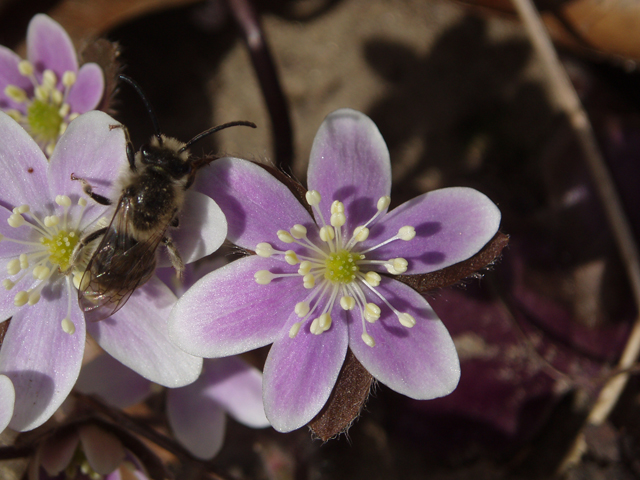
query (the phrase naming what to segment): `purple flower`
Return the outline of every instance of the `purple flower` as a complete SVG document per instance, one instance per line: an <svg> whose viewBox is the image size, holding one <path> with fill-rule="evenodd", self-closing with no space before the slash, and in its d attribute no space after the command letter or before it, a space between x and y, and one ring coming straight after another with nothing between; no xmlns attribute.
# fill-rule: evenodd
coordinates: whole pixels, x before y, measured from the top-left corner
<svg viewBox="0 0 640 480"><path fill-rule="evenodd" d="M23 60L11 50L0 45L0 109L8 114L20 123L38 143L47 156L51 156L57 141L72 120L80 114L95 109L104 95L105 83L102 70L96 63L86 63L79 68L75 49L71 40L65 30L56 22L46 15L38 13L29 23L27 34L27 60Z"/></svg>
<svg viewBox="0 0 640 480"><path fill-rule="evenodd" d="M261 397L262 379L261 373L237 357L204 361L202 373L194 383L181 388L167 389L166 413L175 438L196 457L205 460L213 458L219 451L223 443L226 420L225 412L244 425L254 428L263 428L269 425L265 415ZM150 394L152 388L149 381L141 377L109 356L103 355L84 366L75 388L82 393L98 395L111 405L120 408L125 408L141 401Z"/></svg>
<svg viewBox="0 0 640 480"><path fill-rule="evenodd" d="M372 376L396 391L416 399L429 399L449 394L457 385L460 373L458 358L449 333L425 299L411 288L391 277L398 274L421 274L441 269L472 257L496 234L500 220L500 210L484 195L470 188L449 188L426 193L387 213L391 183L390 161L386 145L374 123L362 113L344 108L329 115L316 134L309 163L307 200L314 213L313 218L290 190L261 167L245 160L226 158L215 162L202 174L200 190L214 198L226 214L229 223L228 238L237 245L258 252L206 275L179 299L169 319L170 334L179 347L196 356L213 357L231 355L273 343L264 368L263 398L267 417L277 430L287 432L305 425L321 410L330 395L349 347Z"/></svg>
<svg viewBox="0 0 640 480"><path fill-rule="evenodd" d="M11 319L0 352L0 375L7 375L15 389L15 407L9 426L16 430L31 430L46 421L68 395L78 376L85 346L86 334L90 334L105 351L148 379L165 386L178 387L193 382L200 373L202 360L181 351L169 341L166 320L177 297L158 279L154 278L135 291L125 306L107 320L87 323L78 305L76 288L82 275L82 266L70 265L71 252L81 237L112 217L112 211L85 197L80 182L70 180L72 173L88 179L100 193L117 200L119 191L111 187L122 169L127 167L125 135L122 128L111 128L118 123L103 112L91 111L75 119L61 138L49 161L23 128L7 115L0 111L0 178L4 178L0 196L0 280L0 319ZM180 217L180 228L171 234L187 263L215 251L225 239L226 223L220 208L209 198L196 192L188 192L185 211Z"/></svg>

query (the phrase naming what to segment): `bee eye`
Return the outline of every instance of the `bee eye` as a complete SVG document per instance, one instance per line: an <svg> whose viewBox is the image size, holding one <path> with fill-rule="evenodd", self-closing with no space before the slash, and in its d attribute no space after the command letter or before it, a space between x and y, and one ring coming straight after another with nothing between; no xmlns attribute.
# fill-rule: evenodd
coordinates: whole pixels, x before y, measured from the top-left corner
<svg viewBox="0 0 640 480"><path fill-rule="evenodd" d="M140 148L139 150L143 157L148 158L152 155L150 147L148 144L143 144Z"/></svg>

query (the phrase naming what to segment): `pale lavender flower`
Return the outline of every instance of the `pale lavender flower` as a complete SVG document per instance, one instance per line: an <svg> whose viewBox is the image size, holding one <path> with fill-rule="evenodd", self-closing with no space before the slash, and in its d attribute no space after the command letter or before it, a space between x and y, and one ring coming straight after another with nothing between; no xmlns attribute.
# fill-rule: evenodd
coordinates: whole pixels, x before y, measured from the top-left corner
<svg viewBox="0 0 640 480"><path fill-rule="evenodd" d="M269 425L264 412L261 393L262 385L262 376L260 372L237 357L230 357L204 361L202 373L195 382L182 388L166 389L166 412L170 427L176 439L196 457L205 460L213 458L223 446L227 413L240 423L253 428L263 428ZM82 393L98 395L110 405L120 408L125 408L141 401L152 392L152 387L149 381L138 375L111 357L104 355L95 359L83 367L75 388Z"/></svg>
<svg viewBox="0 0 640 480"><path fill-rule="evenodd" d="M304 426L323 408L333 388L349 347L373 377L396 391L416 399L429 399L449 394L458 383L460 373L458 357L449 333L425 299L410 287L392 278L394 274L424 274L464 261L475 254L496 234L500 221L500 211L485 195L469 188L448 188L423 194L387 213L392 176L387 148L375 124L362 113L343 108L328 116L316 135L309 164L307 201L313 210L315 219L287 188L264 169L248 161L231 158L219 159L201 174L199 189L216 200L228 217L228 239L241 247L258 252L206 275L179 299L169 319L170 334L177 345L195 356L214 357L232 355L273 343L264 368L263 396L267 418L277 430L285 432Z"/></svg>
<svg viewBox="0 0 640 480"><path fill-rule="evenodd" d="M46 15L38 13L29 23L27 34L27 59L24 60L8 48L0 45L0 110L6 112L21 124L38 143L49 157L52 153L55 145L71 120L81 114L96 108L104 94L105 84L102 70L96 63L87 63L79 67L75 48L66 31L56 22Z"/></svg>
<svg viewBox="0 0 640 480"><path fill-rule="evenodd" d="M112 210L96 203L84 195L80 182L70 180L73 173L88 180L102 194L117 200L120 194L112 185L122 168L127 168L125 135L122 128L112 128L117 122L103 112L93 111L80 116L70 124L49 160L23 128L7 115L0 111L0 178L4 179L0 194L0 298L0 319L11 319L0 352L0 375L7 375L15 389L15 407L9 427L21 431L33 429L48 419L69 394L78 376L85 346L86 334L90 334L104 350L148 379L165 386L178 387L193 382L201 372L202 359L183 353L168 340L166 318L177 298L159 279L154 278L134 292L127 304L114 315L104 321L87 323L78 304L76 287L82 275L81 267L70 265L71 252L81 236L111 218ZM180 228L171 234L187 263L215 251L225 239L226 223L219 207L209 198L196 192L188 192L185 212L180 217Z"/></svg>

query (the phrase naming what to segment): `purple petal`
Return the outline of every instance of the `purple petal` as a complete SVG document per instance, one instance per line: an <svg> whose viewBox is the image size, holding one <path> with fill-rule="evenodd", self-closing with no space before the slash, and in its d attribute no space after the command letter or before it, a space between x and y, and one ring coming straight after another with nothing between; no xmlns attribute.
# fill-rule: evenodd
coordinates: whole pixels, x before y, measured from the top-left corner
<svg viewBox="0 0 640 480"><path fill-rule="evenodd" d="M332 312L333 322L329 330L319 335L312 334L309 329L310 321L304 324L295 338L290 338L287 333L289 328L300 319L295 313L291 315L283 331L283 335L273 344L265 363L263 379L263 398L266 415L275 430L282 432L288 432L301 427L313 419L326 403L334 386L346 355L348 344L348 334L344 311L337 305Z"/></svg>
<svg viewBox="0 0 640 480"><path fill-rule="evenodd" d="M82 115L72 121L65 133L60 139L51 158L48 172L52 198L63 193L73 198L87 195L83 193L81 182L71 180L71 173L88 181L97 193L110 198L116 198L120 196L112 187L122 169L127 165L125 134L123 128L110 128L120 123L101 111L93 111ZM87 224L101 216L105 213L106 208L89 199L83 218L83 224Z"/></svg>
<svg viewBox="0 0 640 480"><path fill-rule="evenodd" d="M147 379L168 387L179 387L191 383L197 379L201 371L202 359L186 354L169 341L167 331L167 318L176 298L166 285L154 277L143 286L137 289L124 307L111 317L100 322L89 322L87 327L89 332L103 349L122 363Z"/></svg>
<svg viewBox="0 0 640 480"><path fill-rule="evenodd" d="M27 241L37 241L37 233L26 224L17 228L11 227L8 223L8 218L14 213L0 205L0 235L14 240ZM14 258L19 256L22 253L29 253L43 248L39 246L32 246L4 240L0 242L0 259ZM6 269L0 271L6 272ZM0 318L4 318L0 314Z"/></svg>
<svg viewBox="0 0 640 480"><path fill-rule="evenodd" d="M198 190L214 199L225 214L228 222L228 237L231 242L248 249L254 250L259 242L269 242L275 248L286 250L293 247L281 242L276 234L279 229L289 230L294 224L303 224L309 228L315 224L307 211L287 187L261 167L249 161L233 158L223 158L214 162L207 168L203 170L198 179Z"/></svg>
<svg viewBox="0 0 640 480"><path fill-rule="evenodd" d="M405 258L409 263L407 274L425 273L441 269L467 259L477 253L496 233L500 224L501 213L495 204L483 194L471 188L459 187L452 187L423 194L407 202L393 210L371 228L369 239L361 245L363 249L367 248L396 235L401 227L409 225L415 227L416 235L411 241L396 240L372 252L368 257L380 259L387 259L399 257Z"/></svg>
<svg viewBox="0 0 640 480"><path fill-rule="evenodd" d="M75 333L69 335L62 330L61 322L66 315L67 305L76 298L68 299L68 292L66 288L45 289L39 302L32 306L25 306L16 312L11 321L0 352L0 372L6 375L12 380L16 393L15 412L9 427L19 431L31 430L45 422L67 397L78 377L85 345L85 325L80 310L71 303L70 319L75 326ZM60 282L55 287L61 287Z"/></svg>
<svg viewBox="0 0 640 480"><path fill-rule="evenodd" d="M3 112L0 112L0 178L5 179L0 190L0 203L10 210L22 204L27 204L39 214L49 215L49 211L45 213L44 206L51 202L47 178L48 161L38 145L20 125Z"/></svg>
<svg viewBox="0 0 640 480"><path fill-rule="evenodd" d="M23 113L27 112L25 104L18 103L10 99L4 92L5 88L9 85L13 85L19 87L28 92L33 91L33 85L29 78L21 75L18 69L18 64L22 59L10 49L0 45L0 109L15 109Z"/></svg>
<svg viewBox="0 0 640 480"><path fill-rule="evenodd" d="M78 71L78 66L75 48L70 38L64 29L56 22L48 16L43 14L36 14L29 23L27 34L27 57L34 65L39 72L49 69L52 70L60 81L65 71L71 71L75 73Z"/></svg>
<svg viewBox="0 0 640 480"><path fill-rule="evenodd" d="M67 98L67 102L70 106L71 113L84 113L96 108L103 96L105 86L104 77L101 67L94 63L88 63L81 66L78 72L76 81L70 89Z"/></svg>
<svg viewBox="0 0 640 480"><path fill-rule="evenodd" d="M193 384L179 389L172 389L167 392L167 416L172 430L176 439L196 457L205 460L213 458L222 447L225 429L226 419L223 409L203 391L203 382L198 381Z"/></svg>
<svg viewBox="0 0 640 480"><path fill-rule="evenodd" d="M88 424L80 426L78 430L82 444L84 454L86 455L87 459L93 470L102 475L108 474L114 471L125 459L125 451L123 445L115 435L107 432L95 425Z"/></svg>
<svg viewBox="0 0 640 480"><path fill-rule="evenodd" d="M238 357L234 356L204 361L203 373L196 383L202 383L203 394L209 397L219 405L236 420L245 425L254 428L262 428L270 425L265 415L262 399L262 373Z"/></svg>
<svg viewBox="0 0 640 480"><path fill-rule="evenodd" d="M0 375L0 434L4 431L8 425L12 417L14 408L15 396L15 390L11 381L6 375Z"/></svg>
<svg viewBox="0 0 640 480"><path fill-rule="evenodd" d="M15 306L14 301L15 295L20 291L27 291L34 287L42 281L34 279L32 275L25 275L19 280L17 280L15 286L10 290L6 290L4 287L0 289L0 322L12 317L19 308ZM0 272L7 272L7 265L13 259L9 258L0 259ZM0 245L10 242L5 241L0 243Z"/></svg>
<svg viewBox="0 0 640 480"><path fill-rule="evenodd" d="M383 278L382 283L375 289L381 294L399 311L408 313L415 318L416 324L411 328L406 328L400 324L396 315L368 291L368 300L379 305L382 311L379 320L373 324L367 323L367 331L374 339L377 344L373 347L367 346L361 338L362 332L362 325L360 321L349 324L349 346L359 361L375 378L395 391L415 399L426 400L446 395L455 389L460 377L460 367L455 347L447 330L425 299L411 288L395 280Z"/></svg>
<svg viewBox="0 0 640 480"><path fill-rule="evenodd" d="M195 191L190 191L186 193L185 203L179 216L179 228L175 230L170 230L170 234L185 263L191 263L216 251L223 243L227 234L227 222L224 214L218 205L208 196ZM159 267L171 266L168 255L163 254L159 263Z"/></svg>
<svg viewBox="0 0 640 480"><path fill-rule="evenodd" d="M273 259L254 256L249 256L238 260L203 277L179 299L169 318L169 328L172 341L184 350L194 355L205 357L217 357L233 355L247 351L272 343L277 337L286 320L294 309L295 304L305 298L308 294L301 282L285 278L275 280L268 285L260 285L255 282L254 273L260 270L283 271L284 268L293 269L285 263Z"/></svg>
<svg viewBox="0 0 640 480"><path fill-rule="evenodd" d="M321 207L326 220L330 218L330 206L335 199L344 202L347 221L346 228L351 232L355 226L365 224L377 211L376 205L380 197L389 195L391 188L391 174L389 154L386 144L377 127L369 117L357 111L349 109L340 109L327 116L317 132L311 151L307 182L310 190L318 190L322 196Z"/></svg>
<svg viewBox="0 0 640 480"><path fill-rule="evenodd" d="M74 389L82 393L99 396L107 403L118 408L124 408L138 403L151 394L151 382L133 371L109 355L101 355L83 366Z"/></svg>

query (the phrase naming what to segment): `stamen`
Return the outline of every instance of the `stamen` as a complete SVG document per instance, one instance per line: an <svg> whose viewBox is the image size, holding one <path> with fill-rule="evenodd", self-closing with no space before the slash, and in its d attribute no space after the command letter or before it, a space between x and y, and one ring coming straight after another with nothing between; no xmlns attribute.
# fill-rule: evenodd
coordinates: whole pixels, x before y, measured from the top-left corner
<svg viewBox="0 0 640 480"><path fill-rule="evenodd" d="M17 228L21 226L25 223L25 219L21 216L23 215L17 213L13 213L7 220L9 225L14 228Z"/></svg>
<svg viewBox="0 0 640 480"><path fill-rule="evenodd" d="M24 291L20 291L15 295L14 300L14 305L18 307L21 307L28 303L29 298L29 296L28 292Z"/></svg>
<svg viewBox="0 0 640 480"><path fill-rule="evenodd" d="M340 300L340 304L343 309L348 311L353 310L356 304L356 302L354 298L350 296L343 296Z"/></svg>
<svg viewBox="0 0 640 480"><path fill-rule="evenodd" d="M327 243L331 242L335 237L335 233L333 228L330 226L324 226L320 228L320 232L319 232L321 240Z"/></svg>
<svg viewBox="0 0 640 480"><path fill-rule="evenodd" d="M261 285L268 285L273 280L274 276L270 271L266 270L260 270L254 274L254 278L257 283Z"/></svg>
<svg viewBox="0 0 640 480"><path fill-rule="evenodd" d="M390 196L383 196L382 198L381 196L377 203L377 210L380 212L384 210L389 207L391 201Z"/></svg>
<svg viewBox="0 0 640 480"><path fill-rule="evenodd" d="M293 339L294 338L296 337L300 330L302 324L301 322L297 322L293 324L289 332L289 337Z"/></svg>
<svg viewBox="0 0 640 480"><path fill-rule="evenodd" d="M407 241L412 240L415 236L416 235L415 228L412 226L404 226L399 229L397 237L402 240Z"/></svg>
<svg viewBox="0 0 640 480"><path fill-rule="evenodd" d="M295 265L299 263L300 263L300 261L297 256L296 254L297 253L292 250L288 250L285 254L285 261L290 265Z"/></svg>
<svg viewBox="0 0 640 480"><path fill-rule="evenodd" d="M305 198L308 204L313 207L318 205L319 204L321 200L321 196L319 192L315 190L310 190L305 193Z"/></svg>
<svg viewBox="0 0 640 480"><path fill-rule="evenodd" d="M371 272L367 272L364 276L364 281L370 285L370 286L375 287L379 286L379 285L381 281L381 277L377 272L369 271Z"/></svg>
<svg viewBox="0 0 640 480"><path fill-rule="evenodd" d="M299 316L297 317L303 318L308 314L310 310L310 306L308 302L298 302L295 307L294 312Z"/></svg>
<svg viewBox="0 0 640 480"><path fill-rule="evenodd" d="M298 240L306 237L307 233L307 228L300 224L296 224L291 228L290 232L293 237Z"/></svg>
<svg viewBox="0 0 640 480"><path fill-rule="evenodd" d="M65 71L62 77L62 83L67 89L76 83L77 77L75 73L71 71Z"/></svg>
<svg viewBox="0 0 640 480"><path fill-rule="evenodd" d="M34 69L33 65L28 61L27 60L23 60L19 62L18 67L20 74L26 77L29 77L33 75Z"/></svg>
<svg viewBox="0 0 640 480"><path fill-rule="evenodd" d="M370 323L375 323L379 319L381 311L380 307L373 303L367 303L364 309L364 318Z"/></svg>
<svg viewBox="0 0 640 480"><path fill-rule="evenodd" d="M11 290L15 285L15 283L8 279L4 279L2 283L4 288L7 290Z"/></svg>
<svg viewBox="0 0 640 480"><path fill-rule="evenodd" d="M74 334L76 329L74 323L68 318L64 318L61 323L62 330L66 333L70 335Z"/></svg>
<svg viewBox="0 0 640 480"><path fill-rule="evenodd" d="M315 284L315 278L312 274L308 274L303 276L303 285L305 289L310 289L314 288Z"/></svg>
<svg viewBox="0 0 640 480"><path fill-rule="evenodd" d="M406 272L408 265L407 259L402 258L396 258L391 260L390 258L389 263L384 264L390 274L399 275Z"/></svg>
<svg viewBox="0 0 640 480"><path fill-rule="evenodd" d="M365 344L372 348L376 345L375 341L372 336L365 332L363 332L361 337Z"/></svg>
<svg viewBox="0 0 640 480"><path fill-rule="evenodd" d="M416 322L415 318L411 315L405 312L401 313L397 314L399 320L402 325L408 328L412 328L416 323Z"/></svg>
<svg viewBox="0 0 640 480"><path fill-rule="evenodd" d="M25 103L28 98L26 92L22 89L16 86L12 85L8 85L4 90L5 95L15 102L20 103Z"/></svg>
<svg viewBox="0 0 640 480"><path fill-rule="evenodd" d="M257 255L264 258L268 258L271 256L276 253L276 252L270 244L265 242L262 242L257 245L255 251Z"/></svg>
<svg viewBox="0 0 640 480"><path fill-rule="evenodd" d="M285 243L293 243L294 239L290 233L284 230L278 230L277 235L280 240Z"/></svg>

